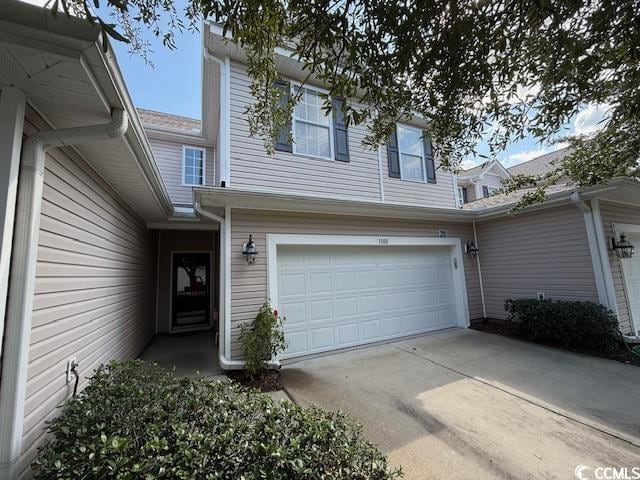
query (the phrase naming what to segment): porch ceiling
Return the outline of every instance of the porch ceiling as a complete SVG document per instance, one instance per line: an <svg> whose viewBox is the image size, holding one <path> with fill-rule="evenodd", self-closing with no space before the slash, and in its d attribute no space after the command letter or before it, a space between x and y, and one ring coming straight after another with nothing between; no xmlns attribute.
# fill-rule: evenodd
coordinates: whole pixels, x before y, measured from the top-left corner
<svg viewBox="0 0 640 480"><path fill-rule="evenodd" d="M127 202L147 222L165 220L171 213L171 205L144 132L127 91L111 48L105 54L99 41L99 31L82 20L59 15L54 19L49 10L17 1L4 2L0 23L0 87L10 86L19 88L25 92L29 104L53 128L68 128L108 122L112 108L124 109L131 119L126 134L121 138L73 147Z"/></svg>

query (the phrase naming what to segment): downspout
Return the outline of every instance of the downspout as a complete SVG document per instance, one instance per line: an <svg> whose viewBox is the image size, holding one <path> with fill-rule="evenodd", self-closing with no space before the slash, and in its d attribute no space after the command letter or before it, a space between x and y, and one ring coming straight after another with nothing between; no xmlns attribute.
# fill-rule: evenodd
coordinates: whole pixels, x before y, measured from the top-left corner
<svg viewBox="0 0 640 480"><path fill-rule="evenodd" d="M612 310L615 308L615 303L611 305L609 299L610 297L607 286L606 278L603 266L603 260L601 256L601 250L598 239L597 228L591 207L582 200L579 192L573 192L571 195L571 200L583 214L586 228L587 238L595 277L599 303Z"/></svg>
<svg viewBox="0 0 640 480"><path fill-rule="evenodd" d="M218 144L220 148L215 160L219 162L220 176L220 181L225 183L225 186L229 187L230 179L230 163L229 140L230 136L229 123L229 107L228 103L229 99L229 62L228 57L222 60L211 54L205 44L203 52L205 58L218 64L220 69L219 106Z"/></svg>
<svg viewBox="0 0 640 480"><path fill-rule="evenodd" d="M46 152L50 148L74 145L120 137L126 132L128 125L128 116L123 110L113 109L110 123L82 127L38 132L28 137L24 142L14 232L14 252L12 260L6 328L5 346L2 368L2 382L0 391L0 478L17 478L17 472L22 446L28 360L34 296L37 254Z"/></svg>
<svg viewBox="0 0 640 480"><path fill-rule="evenodd" d="M385 202L384 185L383 163L381 149L383 148L379 145L377 149L378 163L379 183L380 189L379 187L380 193L380 201L384 203Z"/></svg>
<svg viewBox="0 0 640 480"><path fill-rule="evenodd" d="M199 202L194 202L194 210L201 216L219 223L220 227L219 256L220 254L219 269L219 285L223 288L219 298L220 307L219 320L219 355L218 355L220 367L224 370L240 369L244 367L244 362L229 360L230 354L227 350L226 341L229 334L230 336L230 316L228 313L229 306L226 291L231 286L227 284L226 277L228 266L227 258L230 254L227 235L228 230L227 219L213 213L203 208Z"/></svg>
<svg viewBox="0 0 640 480"><path fill-rule="evenodd" d="M483 280L480 261L480 256L481 252L476 253L476 258L479 280L479 282L481 297L483 313L483 318L486 319L487 317L484 288L483 285ZM478 242L476 228L476 222L475 219L472 223L473 227L474 241L474 245L478 246Z"/></svg>
<svg viewBox="0 0 640 480"><path fill-rule="evenodd" d="M219 364L223 370L234 370L243 369L245 365L245 361L232 360L229 358L231 353L230 348L231 317L230 312L230 290L231 286L226 275L230 268L230 227L229 223L230 213L230 207L225 207L225 218L221 217L203 208L199 202L194 202L194 209L201 216L220 223L220 283L223 287L223 291L220 297L219 334L220 332L219 353ZM280 369L281 365L279 359L275 358L266 364L270 368ZM225 349L221 348L224 340Z"/></svg>

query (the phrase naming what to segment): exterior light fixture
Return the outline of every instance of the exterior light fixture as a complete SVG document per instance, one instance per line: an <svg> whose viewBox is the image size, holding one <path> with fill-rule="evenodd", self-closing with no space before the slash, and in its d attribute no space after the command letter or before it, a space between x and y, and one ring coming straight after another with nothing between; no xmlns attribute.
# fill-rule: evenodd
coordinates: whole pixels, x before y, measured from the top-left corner
<svg viewBox="0 0 640 480"><path fill-rule="evenodd" d="M629 259L634 255L635 251L635 247L626 240L626 236L622 233L621 233L618 240L614 237L611 238L611 249L617 254L618 258L625 259Z"/></svg>
<svg viewBox="0 0 640 480"><path fill-rule="evenodd" d="M254 265L256 257L258 253L252 238L250 234L248 242L243 244L242 252L244 259L246 265Z"/></svg>
<svg viewBox="0 0 640 480"><path fill-rule="evenodd" d="M469 255L473 257L477 256L479 252L479 248L476 246L474 242L470 242L465 245L465 252Z"/></svg>

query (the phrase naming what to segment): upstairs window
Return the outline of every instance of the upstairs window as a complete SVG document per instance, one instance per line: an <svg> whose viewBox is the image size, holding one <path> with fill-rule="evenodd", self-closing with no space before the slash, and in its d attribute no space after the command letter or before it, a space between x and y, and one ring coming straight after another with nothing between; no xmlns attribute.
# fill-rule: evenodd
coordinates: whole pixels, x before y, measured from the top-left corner
<svg viewBox="0 0 640 480"><path fill-rule="evenodd" d="M324 99L319 91L305 87L294 87L294 93L300 93L300 99L296 105L293 114L293 122L292 129L294 142L293 147L293 153L326 159L333 159L333 153L331 116L326 115L322 108Z"/></svg>
<svg viewBox="0 0 640 480"><path fill-rule="evenodd" d="M393 178L398 178L404 180L420 182L436 183L435 165L430 137L418 128L397 124L388 141L387 146L387 150L389 170L389 176Z"/></svg>
<svg viewBox="0 0 640 480"><path fill-rule="evenodd" d="M410 180L425 181L425 174L422 139L422 133L419 129L398 125L397 130L401 178L404 180Z"/></svg>
<svg viewBox="0 0 640 480"><path fill-rule="evenodd" d="M183 149L183 185L190 186L195 186L204 185L205 167L205 150L200 148L184 146Z"/></svg>

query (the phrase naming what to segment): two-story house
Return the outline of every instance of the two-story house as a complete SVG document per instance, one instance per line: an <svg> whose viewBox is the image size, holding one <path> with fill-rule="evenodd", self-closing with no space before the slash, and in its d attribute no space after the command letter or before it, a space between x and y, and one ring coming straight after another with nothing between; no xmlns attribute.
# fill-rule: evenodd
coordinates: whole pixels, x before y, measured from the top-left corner
<svg viewBox="0 0 640 480"><path fill-rule="evenodd" d="M477 199L460 206L457 177L439 168L420 120L399 122L389 143L374 150L361 146L367 126L344 126L338 108L326 116L320 107L323 84L307 84L290 122L294 143L279 142L274 156L267 155L261 138L250 137L245 109L252 101L243 52L213 24L204 24L202 121L135 109L111 48L105 50L99 31L82 20L51 14L34 5L10 1L0 16L0 77L0 292L2 374L0 390L0 478L16 478L25 473L44 435L43 424L72 392L69 369L77 361L83 378L102 362L137 356L155 334L215 329L219 362L224 370L243 367L238 335L267 298L282 313L288 347L280 360L333 351L441 329L466 327L473 318L504 318L504 299L542 296L601 302L616 312L624 333L635 336L640 328L640 255L631 255L626 243L640 246L640 186L633 179L617 179L604 186L577 189L568 183L554 186L545 202L511 215L511 208L523 192ZM302 67L283 49L275 55L283 89L298 89ZM497 163L480 180L506 175Z"/></svg>
<svg viewBox="0 0 640 480"><path fill-rule="evenodd" d="M509 170L505 169L497 159L490 162L486 162L472 168L459 172L457 179L458 200L461 205L486 197L499 191L502 186L502 181L511 177Z"/></svg>

